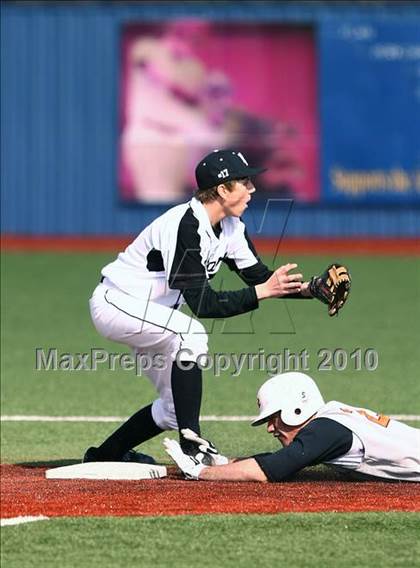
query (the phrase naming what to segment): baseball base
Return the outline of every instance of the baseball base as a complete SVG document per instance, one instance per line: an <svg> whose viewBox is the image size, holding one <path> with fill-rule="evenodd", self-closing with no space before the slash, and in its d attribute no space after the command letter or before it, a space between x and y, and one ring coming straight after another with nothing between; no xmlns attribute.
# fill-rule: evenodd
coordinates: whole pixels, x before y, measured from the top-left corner
<svg viewBox="0 0 420 568"><path fill-rule="evenodd" d="M167 476L167 470L165 466L154 465L126 462L89 462L48 469L45 474L47 479L85 479L108 480L131 480L154 479L162 478Z"/></svg>

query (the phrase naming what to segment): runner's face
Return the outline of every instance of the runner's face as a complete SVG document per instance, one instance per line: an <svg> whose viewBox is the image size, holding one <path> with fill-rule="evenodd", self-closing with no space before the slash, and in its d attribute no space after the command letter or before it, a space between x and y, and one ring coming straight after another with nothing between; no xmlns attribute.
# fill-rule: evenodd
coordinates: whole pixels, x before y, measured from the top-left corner
<svg viewBox="0 0 420 568"><path fill-rule="evenodd" d="M277 412L270 417L267 426L267 432L271 434L280 441L283 446L288 446L293 440L302 426L289 426L284 423L281 419L281 413Z"/></svg>
<svg viewBox="0 0 420 568"><path fill-rule="evenodd" d="M233 187L225 197L224 205L226 210L226 215L229 216L240 217L249 205L247 205L251 198L251 194L255 192L255 187L250 178L243 178L245 179L236 180Z"/></svg>

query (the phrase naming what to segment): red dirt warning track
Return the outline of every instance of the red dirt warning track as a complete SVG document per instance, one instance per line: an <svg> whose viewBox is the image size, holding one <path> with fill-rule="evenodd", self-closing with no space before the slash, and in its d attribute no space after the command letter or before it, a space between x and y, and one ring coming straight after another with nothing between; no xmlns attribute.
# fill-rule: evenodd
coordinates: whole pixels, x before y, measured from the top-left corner
<svg viewBox="0 0 420 568"><path fill-rule="evenodd" d="M420 256L420 238L373 238L369 237L351 238L283 238L280 243L278 238L260 238L252 239L260 254L276 254L283 256L287 254L298 254L307 255L319 254L360 255L393 255ZM2 234L1 239L1 249L7 251L94 252L115 252L124 249L133 239L126 236L103 237L81 236L46 236L16 235Z"/></svg>
<svg viewBox="0 0 420 568"><path fill-rule="evenodd" d="M310 472L295 481L275 484L216 482L190 482L182 480L172 471L167 479L138 481L52 480L45 479L45 467L1 465L1 502L2 506L1 517L6 518L28 515L63 516L160 516L189 514L242 513L320 512L405 511L420 511L420 483L392 483L373 481L355 481L323 480L316 471Z"/></svg>

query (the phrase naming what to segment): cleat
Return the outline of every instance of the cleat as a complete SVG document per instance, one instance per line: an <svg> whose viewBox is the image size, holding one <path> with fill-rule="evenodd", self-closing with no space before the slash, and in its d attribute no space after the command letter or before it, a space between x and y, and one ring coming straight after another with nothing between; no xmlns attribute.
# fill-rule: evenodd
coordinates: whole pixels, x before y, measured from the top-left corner
<svg viewBox="0 0 420 568"><path fill-rule="evenodd" d="M153 465L157 463L156 462L155 459L151 456L136 451L132 449L127 452L126 452L121 460L123 462L131 462L147 464Z"/></svg>
<svg viewBox="0 0 420 568"><path fill-rule="evenodd" d="M85 453L83 459L83 463L94 462L105 462L114 461L138 463L154 465L156 463L155 459L151 456L132 450L127 451L120 459L114 458L105 458L102 456L98 455L98 448L94 447L89 447Z"/></svg>

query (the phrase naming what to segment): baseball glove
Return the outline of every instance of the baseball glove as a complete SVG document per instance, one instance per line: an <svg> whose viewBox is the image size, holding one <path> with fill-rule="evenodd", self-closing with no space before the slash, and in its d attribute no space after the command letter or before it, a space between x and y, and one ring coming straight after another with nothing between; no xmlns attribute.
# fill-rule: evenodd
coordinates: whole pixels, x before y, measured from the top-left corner
<svg viewBox="0 0 420 568"><path fill-rule="evenodd" d="M339 310L344 306L350 292L351 284L351 277L347 268L339 263L334 263L329 266L324 273L318 276L313 276L309 283L309 288L311 295L324 303L328 305L328 312L329 316L338 315Z"/></svg>

